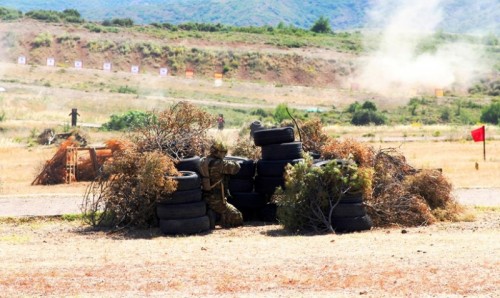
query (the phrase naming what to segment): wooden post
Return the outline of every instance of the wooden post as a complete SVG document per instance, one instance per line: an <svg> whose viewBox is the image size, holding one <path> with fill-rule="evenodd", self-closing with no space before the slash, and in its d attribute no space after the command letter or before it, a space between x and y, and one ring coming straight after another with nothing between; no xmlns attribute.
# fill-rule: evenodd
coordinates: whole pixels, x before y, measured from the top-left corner
<svg viewBox="0 0 500 298"><path fill-rule="evenodd" d="M99 166L97 156L96 149L94 148L90 148L89 151L93 166L94 170L94 173L97 177L98 169L99 171Z"/></svg>

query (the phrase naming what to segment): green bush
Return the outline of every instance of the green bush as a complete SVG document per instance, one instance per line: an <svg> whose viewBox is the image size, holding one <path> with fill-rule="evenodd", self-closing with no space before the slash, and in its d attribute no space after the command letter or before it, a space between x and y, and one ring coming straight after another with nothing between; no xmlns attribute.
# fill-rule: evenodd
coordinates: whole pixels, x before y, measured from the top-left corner
<svg viewBox="0 0 500 298"><path fill-rule="evenodd" d="M41 33L37 36L35 38L33 41L32 45L37 48L40 47L50 47L52 42L52 36L50 33L44 32L46 33Z"/></svg>
<svg viewBox="0 0 500 298"><path fill-rule="evenodd" d="M377 108L375 103L371 101L366 101L361 105L361 109L373 111L377 111Z"/></svg>
<svg viewBox="0 0 500 298"><path fill-rule="evenodd" d="M137 50L142 53L144 57L150 57L148 56L158 57L162 55L162 47L157 44L149 42L144 42L136 45Z"/></svg>
<svg viewBox="0 0 500 298"><path fill-rule="evenodd" d="M138 90L134 88L127 86L120 86L116 91L116 92L124 94L138 94Z"/></svg>
<svg viewBox="0 0 500 298"><path fill-rule="evenodd" d="M352 160L348 160L344 163L338 163L334 160L321 167L313 167L310 158L306 158L306 162L296 164L295 166L288 165L286 169L285 184L285 190L278 190L275 199L276 203L278 207L277 214L279 221L285 228L294 231L334 232L330 215L342 196L349 192L357 192L363 190L370 181L370 176L366 176L363 171L359 171L357 166Z"/></svg>
<svg viewBox="0 0 500 298"><path fill-rule="evenodd" d="M1 111L0 114L0 122L1 122L5 121L6 117L5 111Z"/></svg>
<svg viewBox="0 0 500 298"><path fill-rule="evenodd" d="M353 115L351 121L352 124L357 125L370 125L368 124L382 125L386 123L386 119L384 115L382 113L370 110L361 109L361 110L356 111Z"/></svg>
<svg viewBox="0 0 500 298"><path fill-rule="evenodd" d="M346 112L350 113L354 113L360 109L361 109L361 105L360 103L356 101L357 102L355 102L351 104L347 107Z"/></svg>
<svg viewBox="0 0 500 298"><path fill-rule="evenodd" d="M483 109L481 115L480 119L482 122L495 124L499 124L500 120L500 102L493 102L488 106Z"/></svg>
<svg viewBox="0 0 500 298"><path fill-rule="evenodd" d="M288 119L291 117L288 115L287 108L288 108L286 104L284 103L280 103L275 109L273 116L275 120L278 124L282 122L283 120Z"/></svg>
<svg viewBox="0 0 500 298"><path fill-rule="evenodd" d="M115 18L111 20L106 20L102 22L102 25L105 26L114 26L127 27L131 27L134 25L134 21L130 18Z"/></svg>
<svg viewBox="0 0 500 298"><path fill-rule="evenodd" d="M21 18L22 18L23 14L21 11L7 8L3 7L0 7L0 20L15 20Z"/></svg>
<svg viewBox="0 0 500 298"><path fill-rule="evenodd" d="M86 46L90 52L93 52L98 53L107 51L115 48L115 46L116 46L114 42L110 40L99 40L95 41L89 41Z"/></svg>
<svg viewBox="0 0 500 298"><path fill-rule="evenodd" d="M49 22L59 22L63 21L75 23L82 23L85 21L81 17L79 11L72 9L67 9L62 12L55 11L51 10L36 10L30 11L25 14L28 17L39 20Z"/></svg>
<svg viewBox="0 0 500 298"><path fill-rule="evenodd" d="M149 123L152 118L151 114L146 112L138 111L128 111L127 113L120 115L113 114L110 118L112 118L107 123L103 124L102 129L107 130L122 130L133 129L144 126Z"/></svg>
<svg viewBox="0 0 500 298"><path fill-rule="evenodd" d="M330 24L329 19L323 16L320 16L320 17L314 24L311 28L310 30L313 32L318 33L331 33L332 31Z"/></svg>

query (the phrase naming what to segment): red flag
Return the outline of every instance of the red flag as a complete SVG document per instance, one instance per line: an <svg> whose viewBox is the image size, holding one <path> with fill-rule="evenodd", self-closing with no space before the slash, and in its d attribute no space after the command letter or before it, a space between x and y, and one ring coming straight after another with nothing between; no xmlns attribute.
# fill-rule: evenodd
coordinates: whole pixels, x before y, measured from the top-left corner
<svg viewBox="0 0 500 298"><path fill-rule="evenodd" d="M471 131L471 134L474 141L477 142L484 141L485 139L485 126L483 126L479 128Z"/></svg>

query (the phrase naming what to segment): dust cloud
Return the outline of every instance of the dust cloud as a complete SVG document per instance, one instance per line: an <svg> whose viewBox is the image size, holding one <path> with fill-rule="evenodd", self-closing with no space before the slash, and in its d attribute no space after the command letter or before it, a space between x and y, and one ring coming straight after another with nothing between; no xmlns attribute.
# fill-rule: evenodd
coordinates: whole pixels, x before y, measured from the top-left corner
<svg viewBox="0 0 500 298"><path fill-rule="evenodd" d="M482 57L483 50L481 45L455 41L449 41L445 43L434 43L430 45L430 50L421 50L439 31L440 25L448 15L445 10L446 0L423 0L419 1L405 0L380 0L374 2L368 13L370 25L382 29L381 33L370 31L365 32L365 40L379 40L371 53L359 60L360 70L355 80L360 88L389 97L403 96L410 97L419 94L427 94L432 93L437 89L441 89L458 91L465 90L476 80L478 75L484 73L487 69Z"/></svg>

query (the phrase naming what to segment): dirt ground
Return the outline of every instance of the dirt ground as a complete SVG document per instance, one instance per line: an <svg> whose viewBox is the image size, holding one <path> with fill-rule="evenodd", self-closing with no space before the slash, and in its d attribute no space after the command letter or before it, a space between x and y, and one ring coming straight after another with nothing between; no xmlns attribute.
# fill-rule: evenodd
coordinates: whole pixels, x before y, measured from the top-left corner
<svg viewBox="0 0 500 298"><path fill-rule="evenodd" d="M93 230L79 221L69 221L51 217L36 217L0 218L0 297L197 297L500 297L500 216L498 188L472 189L460 189L462 196L467 197L470 210L476 217L473 222L441 223L425 227L407 228L395 227L350 234L310 235L298 235L283 230L280 225L251 222L242 227L226 230L218 228L210 233L191 236L163 236L157 228L113 234ZM73 198L73 206L87 185L83 182L67 185L45 186L29 186L36 173L35 165L51 156L54 149L24 149L14 148L0 150L2 158L1 170L3 182L0 209L11 208L2 203L14 197L19 200L15 207L22 209L29 197L41 201L40 210L63 208L55 214L67 213L67 199ZM498 168L481 166L480 176L496 175ZM449 169L450 177L460 185L459 169ZM488 180L487 187L498 187L494 177ZM485 197L485 201L477 201L481 191ZM496 164L496 160L487 163Z"/></svg>
<svg viewBox="0 0 500 298"><path fill-rule="evenodd" d="M266 225L259 223L250 223L243 227L227 230L218 228L210 233L186 237L170 237L161 235L157 229L134 231L124 234L108 234L103 231L91 231L80 223L52 219L24 220L4 220L0 225L0 255L3 263L0 269L0 292L2 297L59 297L139 297L348 297L356 296L373 297L500 297L500 241L500 213L497 208L477 209L477 220L472 222L442 223L427 227L378 229L361 233L337 235L296 235L286 232L278 225Z"/></svg>

